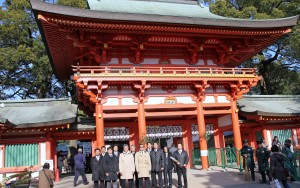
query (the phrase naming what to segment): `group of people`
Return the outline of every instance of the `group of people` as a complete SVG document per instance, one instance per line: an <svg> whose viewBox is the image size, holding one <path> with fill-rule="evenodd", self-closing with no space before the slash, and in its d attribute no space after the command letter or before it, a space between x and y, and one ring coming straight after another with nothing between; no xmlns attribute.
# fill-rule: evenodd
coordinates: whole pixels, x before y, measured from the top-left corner
<svg viewBox="0 0 300 188"><path fill-rule="evenodd" d="M258 140L257 141L258 148L255 152L248 144L248 140L243 140L243 147L241 150L241 154L244 160L244 168L251 170L251 175L252 181L255 181L255 177L254 170L255 166L254 159L254 155L256 156L258 164L258 170L262 177L261 183L268 183L266 177L267 176L269 181L276 179L281 182L285 188L289 188L290 187L287 183L288 176L291 176L291 181L294 181L294 178L296 170L293 164L293 147L291 138L286 139L284 145L279 142L277 136L275 136L272 143L271 151L269 150L267 145L264 139Z"/></svg>
<svg viewBox="0 0 300 188"><path fill-rule="evenodd" d="M90 165L92 172L92 180L94 183L94 188L105 188L103 187L111 188L111 187L115 188L119 186L119 182L122 188L151 188L161 187L172 188L172 172L175 166L178 178L178 188L187 187L187 175L186 168L189 161L188 153L182 148L182 144L178 144L176 149L174 145L169 149L165 146L162 150L155 141L152 146L149 142L146 147L143 143L139 145L139 151L136 151L136 147L133 145L130 146L126 145L123 146L123 152L119 153L118 146L110 147L107 148L104 146L95 149L95 156L91 158ZM85 168L86 160L81 148L78 148L78 154L74 155L75 167L74 187L77 186L78 177L81 175L85 185L89 184L86 177L84 169ZM182 175L184 182L184 187L182 184Z"/></svg>

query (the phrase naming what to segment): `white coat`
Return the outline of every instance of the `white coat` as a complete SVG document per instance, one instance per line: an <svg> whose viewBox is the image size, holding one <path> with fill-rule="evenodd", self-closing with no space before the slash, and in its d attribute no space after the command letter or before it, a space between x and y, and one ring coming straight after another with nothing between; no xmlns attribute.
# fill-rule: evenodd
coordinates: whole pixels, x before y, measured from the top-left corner
<svg viewBox="0 0 300 188"><path fill-rule="evenodd" d="M126 153L124 152L120 154L119 161L119 171L121 174L120 178L123 179L133 179L133 175L135 171L135 167L134 158L132 153L128 152Z"/></svg>

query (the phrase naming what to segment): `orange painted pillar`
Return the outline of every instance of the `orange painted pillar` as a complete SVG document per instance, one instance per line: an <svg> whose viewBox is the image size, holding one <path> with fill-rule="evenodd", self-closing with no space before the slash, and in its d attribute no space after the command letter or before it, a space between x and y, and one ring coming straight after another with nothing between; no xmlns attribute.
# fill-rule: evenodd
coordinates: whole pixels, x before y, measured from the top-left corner
<svg viewBox="0 0 300 188"><path fill-rule="evenodd" d="M94 139L90 142L92 142L92 156L95 156L95 149L98 148L97 145L96 139Z"/></svg>
<svg viewBox="0 0 300 188"><path fill-rule="evenodd" d="M139 101L138 106L138 136L139 142L143 139L145 139L146 135L146 121L145 114L144 103L141 101Z"/></svg>
<svg viewBox="0 0 300 188"><path fill-rule="evenodd" d="M239 151L242 147L242 142L241 137L240 126L238 116L238 111L236 103L236 100L231 99L231 107L232 111L231 116L232 114L232 124L233 128L234 140L235 148L239 149Z"/></svg>
<svg viewBox="0 0 300 188"><path fill-rule="evenodd" d="M50 160L51 159L52 147L51 140L47 138L46 143L46 160Z"/></svg>
<svg viewBox="0 0 300 188"><path fill-rule="evenodd" d="M132 146L130 145L135 145L136 147L136 151L140 150L139 149L139 135L138 130L136 126L130 126L129 129L129 145Z"/></svg>
<svg viewBox="0 0 300 188"><path fill-rule="evenodd" d="M298 143L297 147L300 147L300 128L297 128L296 130Z"/></svg>
<svg viewBox="0 0 300 188"><path fill-rule="evenodd" d="M192 133L192 125L188 123L184 123L182 126L182 130L183 144L184 149L188 152L189 159L190 158L192 158L192 152L194 148L193 146ZM188 162L187 168L189 168L193 167L193 161L191 160L189 160L189 164Z"/></svg>
<svg viewBox="0 0 300 188"><path fill-rule="evenodd" d="M202 165L202 169L204 170L208 169L209 165L208 160L208 148L206 138L206 129L204 117L204 112L203 108L202 101L197 100L197 119L199 135L200 149Z"/></svg>
<svg viewBox="0 0 300 188"><path fill-rule="evenodd" d="M268 140L268 137L266 128L263 126L262 130L262 134L265 141L268 146L270 146L270 144Z"/></svg>
<svg viewBox="0 0 300 188"><path fill-rule="evenodd" d="M214 140L215 148L221 148L222 143L221 145L220 135L220 132L217 124L214 123L213 125L214 131Z"/></svg>
<svg viewBox="0 0 300 188"><path fill-rule="evenodd" d="M249 130L249 143L252 148L256 149L256 137L255 132L256 131L252 130L253 131Z"/></svg>
<svg viewBox="0 0 300 188"><path fill-rule="evenodd" d="M95 110L96 114L95 118L96 124L96 139L97 147L100 148L102 146L104 146L104 127L103 106L101 102L97 102L99 103L96 103Z"/></svg>

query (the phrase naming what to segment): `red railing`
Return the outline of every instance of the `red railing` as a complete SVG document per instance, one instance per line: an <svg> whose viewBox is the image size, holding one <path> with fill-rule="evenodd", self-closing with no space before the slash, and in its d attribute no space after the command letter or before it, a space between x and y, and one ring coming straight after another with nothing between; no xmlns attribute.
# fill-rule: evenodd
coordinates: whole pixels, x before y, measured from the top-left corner
<svg viewBox="0 0 300 188"><path fill-rule="evenodd" d="M244 75L255 76L257 71L256 68L233 68L211 67L142 67L114 66L72 66L73 72L78 75L83 74L95 74L99 75L104 74L104 75L111 74L157 74L165 75L163 74L185 75L199 74L220 75L228 74L235 75Z"/></svg>

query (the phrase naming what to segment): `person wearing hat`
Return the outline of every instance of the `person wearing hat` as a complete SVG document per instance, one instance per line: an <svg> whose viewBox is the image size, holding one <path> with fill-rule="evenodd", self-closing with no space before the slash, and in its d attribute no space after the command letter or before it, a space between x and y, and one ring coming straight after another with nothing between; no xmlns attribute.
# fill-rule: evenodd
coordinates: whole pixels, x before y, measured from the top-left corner
<svg viewBox="0 0 300 188"><path fill-rule="evenodd" d="M293 162L295 159L295 158L291 150L291 140L287 139L286 139L283 147L282 148L281 153L282 153L287 157L287 161L286 162L288 165L288 169L291 177L291 181L295 181L296 174L295 174L297 170L296 167Z"/></svg>
<svg viewBox="0 0 300 188"><path fill-rule="evenodd" d="M263 146L263 141L261 140L257 140L257 143L258 147L256 151L256 154L258 165L260 175L261 173L262 179L261 183L267 183L266 178L266 173L268 176L269 181L271 181L271 180L269 176L269 163L268 161L270 157L270 152L267 148Z"/></svg>
<svg viewBox="0 0 300 188"><path fill-rule="evenodd" d="M247 164L247 168L251 171L251 175L252 181L255 181L255 176L254 171L255 165L253 156L254 154L252 147L251 148L248 144L248 140L246 138L243 142L243 146L241 150L241 154L244 160L243 159L244 164L243 165L245 169L245 164Z"/></svg>

